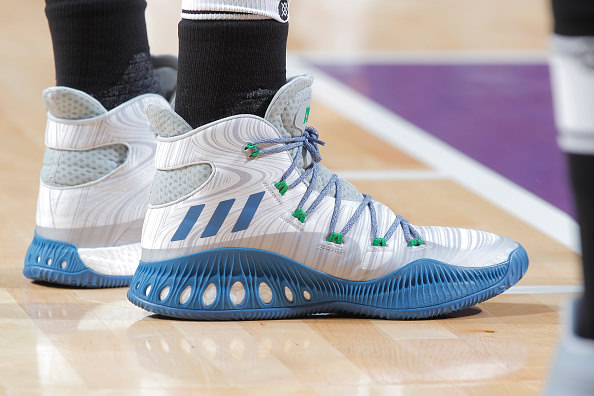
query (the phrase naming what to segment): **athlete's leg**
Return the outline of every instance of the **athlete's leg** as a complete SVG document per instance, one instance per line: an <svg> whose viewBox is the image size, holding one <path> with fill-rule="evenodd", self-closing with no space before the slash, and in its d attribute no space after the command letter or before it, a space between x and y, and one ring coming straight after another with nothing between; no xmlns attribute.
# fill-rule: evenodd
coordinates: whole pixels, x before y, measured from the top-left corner
<svg viewBox="0 0 594 396"><path fill-rule="evenodd" d="M74 88L85 92L97 99L108 110L141 94L159 92L159 85L154 75L150 55L144 14L146 6L146 0L46 0L46 13L49 24L53 45L56 70L56 85Z"/></svg>
<svg viewBox="0 0 594 396"><path fill-rule="evenodd" d="M559 131L559 142L563 151L567 153L577 212L577 218L581 228L582 254L585 288L578 310L577 332L581 337L594 338L594 262L594 105L594 2L587 0L554 0L553 5L555 20L555 34L553 38L553 51L551 65L556 113L556 118Z"/></svg>
<svg viewBox="0 0 594 396"><path fill-rule="evenodd" d="M237 0L215 1L183 0L182 20L179 25L179 61L178 90L175 109L193 128L230 115L241 114L252 114L263 116L273 96L286 81L286 47L288 28L288 1Z"/></svg>
<svg viewBox="0 0 594 396"><path fill-rule="evenodd" d="M591 371L594 364L594 175L594 2L587 0L553 0L553 10L555 22L555 30L552 42L551 71L556 120L559 133L559 146L567 154L577 213L577 219L580 226L584 283L585 287L583 295L572 303L564 321L564 329L547 388L546 395L571 395L584 396L594 394L594 378Z"/></svg>

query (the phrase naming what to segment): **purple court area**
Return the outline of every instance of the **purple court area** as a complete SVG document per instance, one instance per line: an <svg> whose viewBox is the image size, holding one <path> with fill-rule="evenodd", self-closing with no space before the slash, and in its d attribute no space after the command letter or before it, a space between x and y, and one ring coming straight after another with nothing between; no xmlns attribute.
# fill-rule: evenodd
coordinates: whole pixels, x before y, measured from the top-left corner
<svg viewBox="0 0 594 396"><path fill-rule="evenodd" d="M566 212L573 215L573 207L563 154L559 150L556 143L556 133L553 116L548 66L544 64L406 64L359 65L319 65L315 66L476 160Z"/></svg>

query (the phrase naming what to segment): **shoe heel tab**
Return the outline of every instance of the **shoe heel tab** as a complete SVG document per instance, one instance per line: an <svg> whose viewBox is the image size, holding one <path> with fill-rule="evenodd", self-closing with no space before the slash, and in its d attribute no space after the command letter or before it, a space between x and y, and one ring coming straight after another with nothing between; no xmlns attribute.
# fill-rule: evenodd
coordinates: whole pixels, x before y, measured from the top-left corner
<svg viewBox="0 0 594 396"><path fill-rule="evenodd" d="M172 110L170 108L157 105L150 103L145 108L145 112L150 123L159 137L173 137L178 136L193 130L193 128L180 116Z"/></svg>
<svg viewBox="0 0 594 396"><path fill-rule="evenodd" d="M43 91L42 98L44 104L47 110L53 117L71 120L78 120L87 119L103 115L108 112L101 103L88 94L82 91L67 87L51 87Z"/></svg>

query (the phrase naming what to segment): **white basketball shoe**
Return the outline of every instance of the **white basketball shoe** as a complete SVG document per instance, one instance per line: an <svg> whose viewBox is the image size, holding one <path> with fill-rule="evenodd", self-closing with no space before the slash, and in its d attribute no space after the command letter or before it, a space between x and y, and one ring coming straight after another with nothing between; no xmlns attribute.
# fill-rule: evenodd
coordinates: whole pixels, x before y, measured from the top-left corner
<svg viewBox="0 0 594 396"><path fill-rule="evenodd" d="M517 282L527 270L528 259L523 247L510 239L481 231L436 227L413 227L405 219L363 194L319 164L320 159L318 133L314 128L306 126L311 100L312 76L300 76L289 81L274 97L264 118L250 115L234 116L194 129L167 107L150 105L146 113L159 136L156 157L157 173L151 190L150 203L143 229L141 262L133 279L128 296L133 303L152 312L174 317L194 319L255 319L292 317L312 313L346 313L379 318L427 318L468 307L499 294Z"/></svg>
<svg viewBox="0 0 594 396"><path fill-rule="evenodd" d="M45 142L47 147L42 168L36 215L36 232L25 258L24 275L30 279L83 287L112 287L128 285L139 261L142 224L147 207L149 190L154 174L154 156L156 145L156 136L145 115L144 108L148 105L170 106L162 95L148 94L139 96L109 111L96 100L84 92L65 87L54 87L44 90L43 100L48 112ZM175 96L176 57L154 57L155 72L162 86L164 95Z"/></svg>

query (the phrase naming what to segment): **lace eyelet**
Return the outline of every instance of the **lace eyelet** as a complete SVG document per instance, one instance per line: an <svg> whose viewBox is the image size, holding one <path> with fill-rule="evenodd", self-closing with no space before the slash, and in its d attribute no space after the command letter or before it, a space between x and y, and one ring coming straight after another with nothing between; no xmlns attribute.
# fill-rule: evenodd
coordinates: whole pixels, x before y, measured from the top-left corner
<svg viewBox="0 0 594 396"><path fill-rule="evenodd" d="M287 191L289 187L284 179L274 185L279 191L280 194L284 196Z"/></svg>
<svg viewBox="0 0 594 396"><path fill-rule="evenodd" d="M248 150L251 149L252 151L252 153L248 156L251 157L257 157L260 152L261 151L257 148L257 144L252 143L248 143L244 149L244 150Z"/></svg>
<svg viewBox="0 0 594 396"><path fill-rule="evenodd" d="M420 246L425 244L421 238L415 238L410 241L408 245L410 247L415 247Z"/></svg>
<svg viewBox="0 0 594 396"><path fill-rule="evenodd" d="M332 242L337 244L339 245L343 244L343 235L344 234L340 233L333 232L327 239L328 242Z"/></svg>
<svg viewBox="0 0 594 396"><path fill-rule="evenodd" d="M376 238L375 239L372 243L372 246L380 246L384 247L387 246L386 240L383 238L378 238L380 237Z"/></svg>
<svg viewBox="0 0 594 396"><path fill-rule="evenodd" d="M307 215L307 214L303 209L299 209L294 212L293 212L292 216L296 218L303 224Z"/></svg>

